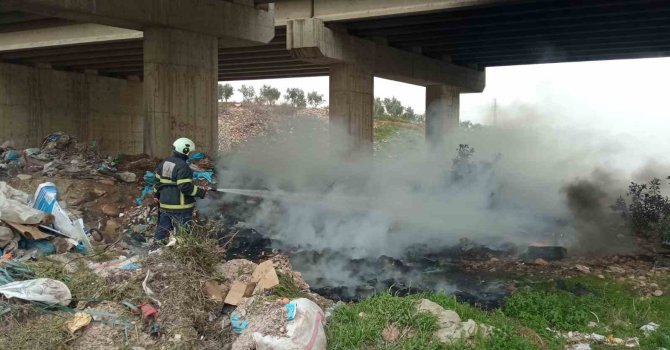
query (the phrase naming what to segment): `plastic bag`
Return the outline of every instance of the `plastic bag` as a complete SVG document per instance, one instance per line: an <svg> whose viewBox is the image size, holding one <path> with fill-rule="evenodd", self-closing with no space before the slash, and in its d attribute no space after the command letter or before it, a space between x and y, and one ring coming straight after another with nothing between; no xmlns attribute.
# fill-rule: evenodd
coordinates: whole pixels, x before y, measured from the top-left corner
<svg viewBox="0 0 670 350"><path fill-rule="evenodd" d="M8 298L17 298L30 301L42 302L48 304L59 304L65 306L69 304L71 300L71 293L68 287L61 281L45 278L13 282L0 286L0 293Z"/></svg>
<svg viewBox="0 0 670 350"><path fill-rule="evenodd" d="M57 230L78 242L82 242L87 252L91 252L93 249L85 232L83 221L79 218L74 219L70 217L70 213L60 206L57 200L58 191L56 187L53 183L47 182L39 185L35 193L33 207L46 213L54 215L54 225Z"/></svg>
<svg viewBox="0 0 670 350"><path fill-rule="evenodd" d="M28 194L13 188L4 182L0 182L0 219L10 222L21 224L38 224L45 218L46 214L36 209L32 208L28 205Z"/></svg>
<svg viewBox="0 0 670 350"><path fill-rule="evenodd" d="M291 301L286 310L295 317L287 322L287 332L286 337L268 336L255 332L253 335L257 350L325 350L327 343L324 327L326 322L325 316L321 308L316 304L310 300L302 298Z"/></svg>

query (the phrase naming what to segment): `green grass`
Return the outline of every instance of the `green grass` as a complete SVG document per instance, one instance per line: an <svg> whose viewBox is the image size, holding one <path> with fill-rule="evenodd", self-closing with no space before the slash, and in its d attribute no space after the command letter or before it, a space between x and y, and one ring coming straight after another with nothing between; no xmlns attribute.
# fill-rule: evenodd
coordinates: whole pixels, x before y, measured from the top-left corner
<svg viewBox="0 0 670 350"><path fill-rule="evenodd" d="M65 330L64 323L68 317L61 315L47 315L30 319L20 324L9 321L3 325L0 337L0 349L30 350L39 349L68 349L67 342L72 339L69 333Z"/></svg>
<svg viewBox="0 0 670 350"><path fill-rule="evenodd" d="M294 280L292 276L284 273L278 272L279 285L278 285L272 289L272 294L278 297L293 299L300 298L310 298L309 294L308 294L301 290Z"/></svg>
<svg viewBox="0 0 670 350"><path fill-rule="evenodd" d="M433 294L398 297L386 294L373 297L356 304L347 305L336 310L327 327L329 349L527 349L541 348L541 344L548 349L563 349L565 344L546 328L563 331L595 332L606 336L611 335L621 338L639 337L642 349L670 348L670 297L664 296L642 300L627 284L593 277L581 277L568 280L561 289L553 282L536 283L531 287L524 288L507 299L504 308L491 312L485 312L466 304L459 303L453 298L444 294ZM476 339L470 344L461 343L448 347L433 340L432 335L436 328L435 318L415 311L415 301L421 298L426 298L458 313L463 320L471 319L495 327L493 335L490 339ZM393 343L386 343L382 338L382 330L392 323L400 329L411 330L406 336ZM661 325L658 331L647 337L638 329L651 321ZM582 296L571 293L577 287L593 292ZM657 281L661 288L668 288L666 279ZM594 329L587 326L591 321L600 323ZM366 316L360 317L361 311Z"/></svg>

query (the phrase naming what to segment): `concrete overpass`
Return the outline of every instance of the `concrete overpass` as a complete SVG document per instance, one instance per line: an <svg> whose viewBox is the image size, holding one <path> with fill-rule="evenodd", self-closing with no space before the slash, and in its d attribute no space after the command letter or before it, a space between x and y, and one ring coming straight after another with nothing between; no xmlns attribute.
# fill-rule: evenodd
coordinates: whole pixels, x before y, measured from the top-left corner
<svg viewBox="0 0 670 350"><path fill-rule="evenodd" d="M524 64L668 56L670 52L670 2L657 0L576 2L564 0L520 1L473 0L274 0L140 0L124 2L109 0L1 0L0 5L0 87L1 138L14 138L33 145L50 131L63 130L85 139L97 140L105 151L164 153L171 139L180 134L189 134L211 151L216 146L216 81L330 75L330 110L332 123L342 132L332 137L346 140L353 150L370 153L372 136L373 75L426 86L427 138L439 144L447 131L458 125L459 93L483 91L485 83L485 67Z"/></svg>

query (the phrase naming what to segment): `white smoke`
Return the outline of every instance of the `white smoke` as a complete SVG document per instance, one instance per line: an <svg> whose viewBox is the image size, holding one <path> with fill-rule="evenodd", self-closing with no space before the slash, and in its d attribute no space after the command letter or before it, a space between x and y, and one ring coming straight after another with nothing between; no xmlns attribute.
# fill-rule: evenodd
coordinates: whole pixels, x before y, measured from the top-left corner
<svg viewBox="0 0 670 350"><path fill-rule="evenodd" d="M425 245L436 249L456 244L463 238L489 245L510 242L520 245L562 237L562 244L574 243L579 233L573 215L566 204L564 187L578 178L589 178L594 168L605 167L617 149L615 140L605 140L585 131L553 128L544 124L541 118L530 109L514 108L517 118L507 118L509 124L491 128L459 130L447 136L443 146L432 148L419 145L396 152L394 157L377 156L373 161L365 158L343 157L330 150L343 148L333 146L320 128L309 125L294 130L292 134L269 142L258 140L222 162L221 178L223 187L272 190L307 194L311 200L266 200L246 222L280 243L280 248L296 248L319 251L330 250L343 253L352 258L387 256L400 257L413 245ZM453 162L460 144L466 144L475 150L470 162L456 170ZM229 200L237 199L228 195Z"/></svg>

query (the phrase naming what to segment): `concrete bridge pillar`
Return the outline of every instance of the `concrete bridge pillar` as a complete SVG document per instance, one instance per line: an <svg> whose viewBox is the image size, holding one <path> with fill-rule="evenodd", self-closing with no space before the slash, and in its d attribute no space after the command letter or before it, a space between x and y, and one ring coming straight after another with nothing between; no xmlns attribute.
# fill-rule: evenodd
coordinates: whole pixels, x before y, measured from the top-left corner
<svg viewBox="0 0 670 350"><path fill-rule="evenodd" d="M154 156L164 156L170 154L172 142L179 137L189 137L196 142L197 149L212 154L217 150L217 88L218 48L217 37L180 30L158 27L151 27L144 30L144 89L145 101L144 152Z"/></svg>
<svg viewBox="0 0 670 350"><path fill-rule="evenodd" d="M443 85L430 85L426 87L425 137L431 146L438 146L443 144L447 134L459 127L460 120L459 116L460 98L460 89L454 87Z"/></svg>
<svg viewBox="0 0 670 350"><path fill-rule="evenodd" d="M330 131L331 141L337 150L350 156L361 157L371 157L373 149L373 115L374 81L372 72L354 64L343 63L330 65L329 96Z"/></svg>

